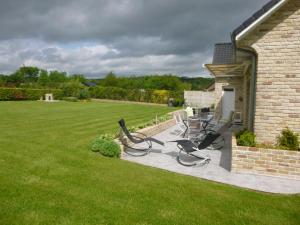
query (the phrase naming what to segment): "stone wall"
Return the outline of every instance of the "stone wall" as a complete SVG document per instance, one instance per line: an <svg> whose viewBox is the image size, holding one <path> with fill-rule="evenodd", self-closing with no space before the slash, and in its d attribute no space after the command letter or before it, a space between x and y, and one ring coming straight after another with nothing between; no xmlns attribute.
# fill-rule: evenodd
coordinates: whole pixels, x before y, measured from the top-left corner
<svg viewBox="0 0 300 225"><path fill-rule="evenodd" d="M293 130L300 133L300 0L291 0L278 11L265 21L238 43L238 46L244 48L250 48L256 51L258 55L257 80L256 103L255 119L254 124L258 142L274 143L277 135L279 135L282 129L288 126Z"/></svg>
<svg viewBox="0 0 300 225"><path fill-rule="evenodd" d="M185 103L192 107L202 108L207 107L211 107L211 105L215 103L215 96L214 92L196 91L184 91L184 95Z"/></svg>
<svg viewBox="0 0 300 225"><path fill-rule="evenodd" d="M170 119L170 120L160 123L156 125L144 128L140 130L137 131L145 134L148 136L153 136L160 133L169 128L175 125L176 123L175 119Z"/></svg>
<svg viewBox="0 0 300 225"><path fill-rule="evenodd" d="M235 88L235 111L238 112L243 112L243 77L232 77L224 78L216 77L215 82L215 117L217 118L221 118L222 114L221 105L222 107L222 95L223 87L231 87Z"/></svg>
<svg viewBox="0 0 300 225"><path fill-rule="evenodd" d="M280 177L290 178L300 180L300 152L298 151L277 150L271 149L267 149L252 147L237 146L235 135L232 138L232 164L231 169L233 172L266 175Z"/></svg>

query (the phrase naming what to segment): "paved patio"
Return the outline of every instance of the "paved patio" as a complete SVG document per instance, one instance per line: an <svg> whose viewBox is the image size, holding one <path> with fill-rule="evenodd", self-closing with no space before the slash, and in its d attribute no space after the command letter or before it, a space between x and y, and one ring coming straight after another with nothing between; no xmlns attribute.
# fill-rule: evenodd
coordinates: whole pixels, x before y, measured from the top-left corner
<svg viewBox="0 0 300 225"><path fill-rule="evenodd" d="M160 146L156 144L152 145L154 149L148 155L140 157L134 157L124 153L122 156L123 159L145 165L163 169L174 172L188 175L223 183L255 190L273 193L286 193L284 194L300 193L300 181L296 180L279 178L267 176L248 174L241 174L230 172L231 162L231 131L224 134L226 140L224 149L218 150L203 150L199 155L210 155L211 160L210 163L203 165L199 165L192 167L186 167L179 164L176 159L178 150L176 143L166 142L179 139L177 127L174 126L153 137L165 142L165 146Z"/></svg>

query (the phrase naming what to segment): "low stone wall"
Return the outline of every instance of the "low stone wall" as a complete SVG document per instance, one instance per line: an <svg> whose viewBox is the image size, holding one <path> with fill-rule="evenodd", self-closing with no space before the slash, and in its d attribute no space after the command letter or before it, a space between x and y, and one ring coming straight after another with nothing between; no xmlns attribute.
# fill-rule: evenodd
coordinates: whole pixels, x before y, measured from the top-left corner
<svg viewBox="0 0 300 225"><path fill-rule="evenodd" d="M279 150L259 148L253 147L237 146L236 139L234 135L232 137L232 166L231 170L234 172L249 173L253 174L268 175L272 176L290 178L300 180L300 152L298 151Z"/></svg>
<svg viewBox="0 0 300 225"><path fill-rule="evenodd" d="M159 124L144 128L137 131L146 134L148 136L153 136L175 125L176 123L175 119L171 118L173 119L159 123Z"/></svg>

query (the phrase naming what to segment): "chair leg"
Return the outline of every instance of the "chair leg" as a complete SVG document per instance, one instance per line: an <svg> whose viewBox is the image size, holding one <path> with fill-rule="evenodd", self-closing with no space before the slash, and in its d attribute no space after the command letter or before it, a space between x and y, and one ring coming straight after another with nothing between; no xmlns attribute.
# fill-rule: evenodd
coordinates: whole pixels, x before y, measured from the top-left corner
<svg viewBox="0 0 300 225"><path fill-rule="evenodd" d="M147 155L152 149L152 142L150 141L145 143L149 144L148 145L148 148L135 148L123 143L123 144L125 148L124 147L124 152L129 155L135 157L139 157ZM130 149L139 153L133 153L127 150L131 150Z"/></svg>
<svg viewBox="0 0 300 225"><path fill-rule="evenodd" d="M205 164L210 162L208 161L212 160L208 157L200 157L190 153L191 154L189 154L184 151L183 152L181 148L178 153L177 158L178 163L184 166L191 167L191 166L195 166L200 164L204 165ZM180 159L181 153L185 153L185 155L194 157L198 159L199 159L199 161L191 163L188 163L184 162Z"/></svg>

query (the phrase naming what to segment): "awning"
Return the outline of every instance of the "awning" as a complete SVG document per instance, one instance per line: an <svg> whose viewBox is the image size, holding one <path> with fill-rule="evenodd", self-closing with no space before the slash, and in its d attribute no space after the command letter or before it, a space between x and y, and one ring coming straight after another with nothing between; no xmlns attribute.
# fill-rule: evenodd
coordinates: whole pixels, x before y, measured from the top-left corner
<svg viewBox="0 0 300 225"><path fill-rule="evenodd" d="M247 70L249 66L249 64L247 63L239 63L237 64L205 64L205 67L216 77L220 77L224 76L228 77L233 76L231 77L239 76L243 76Z"/></svg>

